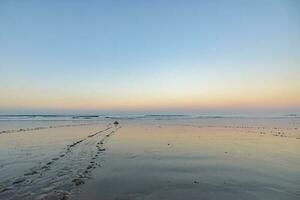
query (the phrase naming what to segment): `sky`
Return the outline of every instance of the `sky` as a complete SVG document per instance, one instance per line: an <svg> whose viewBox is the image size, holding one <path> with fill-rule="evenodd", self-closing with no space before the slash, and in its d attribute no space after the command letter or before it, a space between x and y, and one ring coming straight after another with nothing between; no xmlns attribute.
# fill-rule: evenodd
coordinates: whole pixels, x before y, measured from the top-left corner
<svg viewBox="0 0 300 200"><path fill-rule="evenodd" d="M238 110L248 111L259 110L280 110L284 112L300 112L300 1L280 0L230 0L226 1L216 0L191 1L187 0L176 1L152 0L77 1L51 0L47 1L31 0L1 0L0 5L0 113L73 112L126 111L210 111Z"/></svg>

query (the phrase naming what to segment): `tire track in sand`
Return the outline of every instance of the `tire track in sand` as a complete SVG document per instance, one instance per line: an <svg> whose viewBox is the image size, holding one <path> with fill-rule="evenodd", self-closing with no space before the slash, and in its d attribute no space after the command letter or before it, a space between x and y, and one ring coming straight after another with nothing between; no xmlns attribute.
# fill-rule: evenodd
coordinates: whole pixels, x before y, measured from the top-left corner
<svg viewBox="0 0 300 200"><path fill-rule="evenodd" d="M8 182L4 188L0 192L0 199L7 199L11 200L24 199L68 199L70 194L75 190L77 186L84 184L87 179L91 178L91 174L94 169L100 166L101 156L100 156L105 150L104 145L107 139L121 127L117 125L115 126L109 125L106 129L97 132L90 135L67 146L64 152L53 159L44 165L35 169L31 169L22 176Z"/></svg>

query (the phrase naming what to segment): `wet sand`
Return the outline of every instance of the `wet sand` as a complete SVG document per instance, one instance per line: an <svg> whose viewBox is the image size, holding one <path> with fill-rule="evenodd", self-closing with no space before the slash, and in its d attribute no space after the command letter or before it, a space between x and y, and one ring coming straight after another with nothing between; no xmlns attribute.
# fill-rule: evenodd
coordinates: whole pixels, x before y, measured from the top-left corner
<svg viewBox="0 0 300 200"><path fill-rule="evenodd" d="M105 150L104 145L111 135L118 131L120 127L109 124L98 123L98 125L92 124L76 124L78 125L55 127L40 129L32 128L32 130L21 131L26 133L21 134L16 131L9 131L0 135L1 139L1 155L0 176L1 181L0 186L0 199L66 199L77 186L84 184L86 180L90 178L93 170L101 165L101 155Z"/></svg>
<svg viewBox="0 0 300 200"><path fill-rule="evenodd" d="M134 123L124 124L119 134L112 138L108 146L109 150L105 157L105 165L100 169L95 171L94 179L84 186L79 194L74 196L74 199L182 199L300 199L300 140L296 139L298 133L295 128L291 137L273 136L273 129L264 128L265 134L261 134L261 129L250 127L246 128L214 126L179 125L175 123L160 123L138 125Z"/></svg>
<svg viewBox="0 0 300 200"><path fill-rule="evenodd" d="M284 119L246 119L203 119L167 120L163 119L139 120L119 120L120 124L116 126L112 124L111 120L103 121L96 124L61 127L38 130L29 130L23 133L16 132L0 134L0 199L98 199L108 200L137 199L278 199L300 199L300 118Z"/></svg>

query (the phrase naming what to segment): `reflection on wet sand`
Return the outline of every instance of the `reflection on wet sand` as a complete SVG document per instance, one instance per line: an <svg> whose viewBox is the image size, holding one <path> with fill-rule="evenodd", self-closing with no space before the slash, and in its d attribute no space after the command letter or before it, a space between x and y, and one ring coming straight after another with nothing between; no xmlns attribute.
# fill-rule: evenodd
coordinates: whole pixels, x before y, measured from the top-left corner
<svg viewBox="0 0 300 200"><path fill-rule="evenodd" d="M81 126L82 121L70 126L22 132L4 133L0 135L0 199L85 199L92 200L100 198L104 200L125 199L250 199L280 199L295 200L300 198L300 139L300 119L269 119L265 121L261 119L176 119L171 120L141 119L111 121L100 121L94 124ZM54 126L50 121L48 126Z"/></svg>
<svg viewBox="0 0 300 200"><path fill-rule="evenodd" d="M271 134L261 134L261 128L252 127L249 133L249 127L239 128L234 126L226 127L217 124L213 126L188 126L173 122L161 122L143 123L129 122L122 123L123 129L107 144L110 150L105 156L105 162L102 168L95 171L94 179L82 187L82 191L73 195L74 199L123 199L254 199L298 199L300 194L300 153L300 141L295 137L300 134L296 129L288 128L281 129L293 131L289 137L275 137ZM273 130L273 126L263 128L268 133Z"/></svg>

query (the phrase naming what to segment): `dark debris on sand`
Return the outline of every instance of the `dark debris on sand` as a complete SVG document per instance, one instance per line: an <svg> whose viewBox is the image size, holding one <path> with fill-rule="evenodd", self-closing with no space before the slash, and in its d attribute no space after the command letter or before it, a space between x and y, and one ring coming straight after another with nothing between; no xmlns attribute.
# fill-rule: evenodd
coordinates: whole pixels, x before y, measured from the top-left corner
<svg viewBox="0 0 300 200"><path fill-rule="evenodd" d="M37 174L39 173L36 171L32 171L27 173L23 174L26 176Z"/></svg>
<svg viewBox="0 0 300 200"><path fill-rule="evenodd" d="M18 178L12 182L14 183L12 184L17 184L25 181L27 179L23 178Z"/></svg>
<svg viewBox="0 0 300 200"><path fill-rule="evenodd" d="M72 180L73 184L74 182L76 186L83 184L84 184L84 180L77 178L76 178Z"/></svg>

